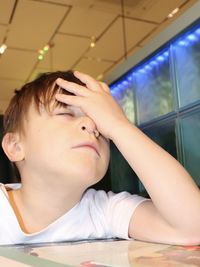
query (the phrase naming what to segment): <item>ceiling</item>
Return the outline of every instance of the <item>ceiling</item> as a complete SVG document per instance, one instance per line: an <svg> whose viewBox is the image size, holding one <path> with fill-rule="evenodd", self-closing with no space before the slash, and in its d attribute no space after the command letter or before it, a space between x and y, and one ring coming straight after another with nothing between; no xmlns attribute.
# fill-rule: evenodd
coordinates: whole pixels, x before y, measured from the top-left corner
<svg viewBox="0 0 200 267"><path fill-rule="evenodd" d="M49 71L75 69L85 72L96 78L101 79L110 73L115 66L140 49L181 14L199 0L0 0L0 44L6 44L7 48L4 54L0 55L0 113L3 113L13 93L14 89L18 88L23 84L35 78L39 73ZM51 47L44 55L43 60L38 60L39 51L47 44ZM178 7L180 11L175 14L173 18L168 19L168 14ZM95 42L95 46L91 48L91 42Z"/></svg>

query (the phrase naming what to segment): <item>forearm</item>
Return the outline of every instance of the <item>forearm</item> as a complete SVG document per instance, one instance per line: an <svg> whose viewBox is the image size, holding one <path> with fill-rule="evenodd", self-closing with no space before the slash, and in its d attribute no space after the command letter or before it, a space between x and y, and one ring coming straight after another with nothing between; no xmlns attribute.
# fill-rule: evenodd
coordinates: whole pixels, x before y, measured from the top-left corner
<svg viewBox="0 0 200 267"><path fill-rule="evenodd" d="M121 122L114 128L118 130L112 134L112 140L118 148L144 185L158 211L169 224L175 227L184 228L188 226L192 223L192 220L196 221L200 221L200 192L190 176L180 164L169 154L145 135L137 128L128 122Z"/></svg>

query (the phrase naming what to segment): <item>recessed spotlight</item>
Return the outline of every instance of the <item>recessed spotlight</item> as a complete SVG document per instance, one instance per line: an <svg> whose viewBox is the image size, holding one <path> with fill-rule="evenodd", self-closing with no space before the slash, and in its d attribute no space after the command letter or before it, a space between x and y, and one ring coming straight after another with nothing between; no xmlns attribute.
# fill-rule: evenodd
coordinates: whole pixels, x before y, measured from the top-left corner
<svg viewBox="0 0 200 267"><path fill-rule="evenodd" d="M92 48L95 47L95 42L93 40L90 44L91 49Z"/></svg>
<svg viewBox="0 0 200 267"><path fill-rule="evenodd" d="M0 54L3 54L7 48L7 45L3 44L0 46Z"/></svg>
<svg viewBox="0 0 200 267"><path fill-rule="evenodd" d="M38 55L39 53L38 57L38 61L39 59L40 61L44 59L43 58L46 52L49 50L50 46L48 43L47 45L45 45L42 49L38 50Z"/></svg>
<svg viewBox="0 0 200 267"><path fill-rule="evenodd" d="M92 36L91 39L90 47L92 48L95 47L96 43L96 37L94 36Z"/></svg>
<svg viewBox="0 0 200 267"><path fill-rule="evenodd" d="M172 18L179 10L179 8L175 8L167 17L168 18Z"/></svg>

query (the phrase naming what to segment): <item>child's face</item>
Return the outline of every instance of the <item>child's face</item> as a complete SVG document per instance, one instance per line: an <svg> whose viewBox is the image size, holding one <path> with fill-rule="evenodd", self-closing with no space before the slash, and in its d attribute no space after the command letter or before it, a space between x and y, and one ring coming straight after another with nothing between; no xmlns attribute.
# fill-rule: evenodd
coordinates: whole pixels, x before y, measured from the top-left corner
<svg viewBox="0 0 200 267"><path fill-rule="evenodd" d="M58 183L59 182L72 186L85 186L87 187L99 181L104 175L108 167L110 154L109 143L103 136L95 137L94 132L96 124L77 107L57 107L49 114L43 107L40 115L32 104L28 116L28 118L25 122L25 134L22 139L23 149L24 147L25 163L26 173L34 175L39 178L45 179L46 176L48 182L52 179ZM89 146L90 145L95 147L97 151Z"/></svg>

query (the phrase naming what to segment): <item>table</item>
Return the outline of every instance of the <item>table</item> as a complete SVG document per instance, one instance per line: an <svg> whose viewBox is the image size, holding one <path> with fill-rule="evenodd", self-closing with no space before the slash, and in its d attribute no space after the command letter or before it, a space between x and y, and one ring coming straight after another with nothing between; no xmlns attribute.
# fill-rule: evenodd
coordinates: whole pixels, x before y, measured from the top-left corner
<svg viewBox="0 0 200 267"><path fill-rule="evenodd" d="M92 267L109 267L113 266L118 267L128 267L132 266L137 267L184 267L195 267L200 266L200 246L176 246L159 244L130 240L131 241L123 240L97 240L93 241L70 242L60 243L38 244L14 246L0 246L0 266L19 267L36 266L38 267L43 266L54 267L69 266Z"/></svg>

